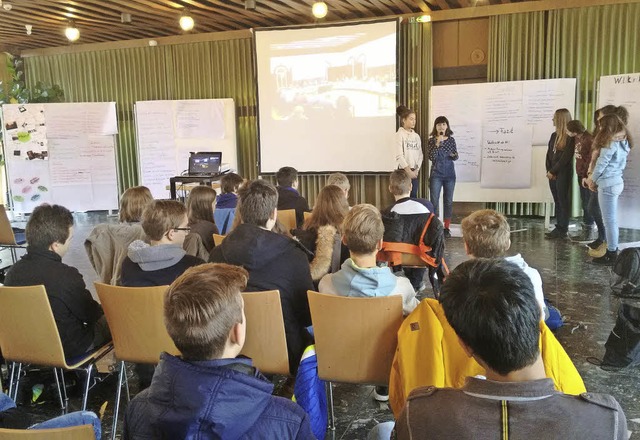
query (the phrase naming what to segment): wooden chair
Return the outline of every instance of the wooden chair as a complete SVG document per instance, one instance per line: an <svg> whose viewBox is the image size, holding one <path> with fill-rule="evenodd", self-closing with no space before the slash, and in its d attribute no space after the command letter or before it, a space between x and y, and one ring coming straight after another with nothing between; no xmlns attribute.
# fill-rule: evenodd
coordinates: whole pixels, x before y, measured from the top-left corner
<svg viewBox="0 0 640 440"><path fill-rule="evenodd" d="M25 248L26 240L23 232L17 238L14 233L4 205L0 205L0 248L9 248L11 252L12 262L14 264L17 260L17 255L16 248Z"/></svg>
<svg viewBox="0 0 640 440"><path fill-rule="evenodd" d="M215 246L219 246L222 242L226 236L227 235L213 234L213 238Z"/></svg>
<svg viewBox="0 0 640 440"><path fill-rule="evenodd" d="M64 428L20 430L14 429L0 429L0 440L87 440L96 440L92 425L81 425L72 427Z"/></svg>
<svg viewBox="0 0 640 440"><path fill-rule="evenodd" d="M61 408L66 411L68 405L63 370L85 370L86 376L82 405L82 411L86 410L91 373L95 362L111 351L114 346L110 343L78 358L66 360L59 334L44 285L13 287L0 286L0 348L6 360L13 363L9 386L9 396L15 400L17 396L22 365L24 363L53 367L58 390Z"/></svg>
<svg viewBox="0 0 640 440"><path fill-rule="evenodd" d="M315 343L318 365L319 378L328 382L330 413L329 429L335 430L335 422L333 406L332 382L340 382L364 384L388 385L391 367L397 344L397 332L403 320L401 295L372 298L353 298L308 291L309 303L315 338Z"/></svg>
<svg viewBox="0 0 640 440"><path fill-rule="evenodd" d="M304 211L303 216L305 223L309 217L311 217L312 212L305 212Z"/></svg>
<svg viewBox="0 0 640 440"><path fill-rule="evenodd" d="M180 354L169 336L164 323L164 294L168 286L146 287L141 288L114 286L96 282L95 287L106 317L112 335L116 358L120 361L120 371L115 401L112 438L115 438L122 385L124 380L126 385L127 399L130 399L126 373L125 362L157 364L163 351L173 354Z"/></svg>
<svg viewBox="0 0 640 440"><path fill-rule="evenodd" d="M246 339L241 354L252 358L256 367L264 373L290 375L288 355L280 295L278 290L259 292L248 292L242 293L244 301L244 309L247 322Z"/></svg>
<svg viewBox="0 0 640 440"><path fill-rule="evenodd" d="M290 209L286 210L279 210L277 214L277 218L283 225L287 231L289 231L296 228L297 226L295 209Z"/></svg>

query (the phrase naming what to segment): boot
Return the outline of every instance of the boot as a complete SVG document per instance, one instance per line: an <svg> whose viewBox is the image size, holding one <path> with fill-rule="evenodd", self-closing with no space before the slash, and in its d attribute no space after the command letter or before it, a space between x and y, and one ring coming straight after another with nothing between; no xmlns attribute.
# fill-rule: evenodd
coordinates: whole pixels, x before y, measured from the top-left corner
<svg viewBox="0 0 640 440"><path fill-rule="evenodd" d="M615 251L611 251L607 250L605 254L601 257L592 259L594 260L591 261L595 264L610 266L614 264L618 254L618 250L616 249Z"/></svg>
<svg viewBox="0 0 640 440"><path fill-rule="evenodd" d="M594 250L598 249L603 243L605 241L597 237L597 239L587 244L587 248L588 247L593 250Z"/></svg>

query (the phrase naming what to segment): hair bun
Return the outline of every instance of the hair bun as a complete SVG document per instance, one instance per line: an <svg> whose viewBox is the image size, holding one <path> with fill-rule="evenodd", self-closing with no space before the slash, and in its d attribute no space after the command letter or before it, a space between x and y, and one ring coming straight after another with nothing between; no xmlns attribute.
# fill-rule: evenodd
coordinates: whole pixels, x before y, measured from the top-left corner
<svg viewBox="0 0 640 440"><path fill-rule="evenodd" d="M408 109L407 107L403 105L399 105L396 110L397 115L402 117L406 112Z"/></svg>

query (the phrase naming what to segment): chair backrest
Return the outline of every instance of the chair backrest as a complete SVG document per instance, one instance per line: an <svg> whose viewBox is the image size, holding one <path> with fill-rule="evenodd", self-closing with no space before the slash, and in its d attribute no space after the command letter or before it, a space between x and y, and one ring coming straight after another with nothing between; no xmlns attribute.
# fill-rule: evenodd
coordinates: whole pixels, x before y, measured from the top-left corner
<svg viewBox="0 0 640 440"><path fill-rule="evenodd" d="M286 230L289 231L297 227L296 217L296 213L295 209L289 209L287 210L279 210L277 216L278 220L282 223Z"/></svg>
<svg viewBox="0 0 640 440"><path fill-rule="evenodd" d="M428 267L428 266L418 255L407 253L402 253L402 266L405 267Z"/></svg>
<svg viewBox="0 0 640 440"><path fill-rule="evenodd" d="M180 354L169 336L165 327L163 311L164 294L168 286L142 287L143 288L115 286L95 282L95 286L107 320L112 335L116 357L124 361L154 364L158 363L161 352L165 351L172 354Z"/></svg>
<svg viewBox="0 0 640 440"><path fill-rule="evenodd" d="M213 234L213 238L215 246L219 246L222 242L226 236L224 235L217 234Z"/></svg>
<svg viewBox="0 0 640 440"><path fill-rule="evenodd" d="M309 217L311 217L312 212L306 212L306 210L303 214L303 218L305 222L306 222Z"/></svg>
<svg viewBox="0 0 640 440"><path fill-rule="evenodd" d="M4 205L0 205L0 245L17 245L11 224L9 219Z"/></svg>
<svg viewBox="0 0 640 440"><path fill-rule="evenodd" d="M17 287L0 286L0 349L5 359L11 361L62 368L66 368L64 352L58 331L44 285Z"/></svg>
<svg viewBox="0 0 640 440"><path fill-rule="evenodd" d="M241 354L252 358L257 368L265 373L290 375L289 367L288 354L280 296L278 290L258 292L248 292L242 293L244 301L244 309L247 322L246 340Z"/></svg>
<svg viewBox="0 0 640 440"><path fill-rule="evenodd" d="M0 440L14 440L18 439L31 440L95 440L94 430L92 425L81 425L65 428L39 429L20 430L16 429L0 429Z"/></svg>
<svg viewBox="0 0 640 440"><path fill-rule="evenodd" d="M319 377L324 380L353 383L367 383L381 385L388 384L393 358L397 344L397 332L403 320L401 295L371 298L353 298L308 291L308 297L315 338Z"/></svg>

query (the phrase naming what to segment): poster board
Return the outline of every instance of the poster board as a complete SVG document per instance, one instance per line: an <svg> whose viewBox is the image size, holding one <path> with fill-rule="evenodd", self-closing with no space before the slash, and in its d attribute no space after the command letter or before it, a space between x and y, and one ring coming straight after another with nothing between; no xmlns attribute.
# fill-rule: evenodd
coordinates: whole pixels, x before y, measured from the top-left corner
<svg viewBox="0 0 640 440"><path fill-rule="evenodd" d="M629 113L628 127L635 145L631 150L624 173L624 190L619 199L618 212L619 227L627 228L640 229L640 150L637 145L640 140L640 73L601 76L599 85L598 108L611 104L626 107Z"/></svg>
<svg viewBox="0 0 640 440"><path fill-rule="evenodd" d="M2 106L3 119L4 153L11 201L15 212L28 213L43 202L63 205L73 211L118 209L118 195L115 136L118 132L115 102L100 103L7 104Z"/></svg>
<svg viewBox="0 0 640 440"><path fill-rule="evenodd" d="M548 140L554 129L552 120L555 109L566 108L574 113L576 79L553 79L549 80L518 81L441 86L432 86L430 121L434 121L437 116L443 115L448 117L458 147L459 157L455 164L457 179L454 195L454 201L493 202L553 202L546 177L545 160Z"/></svg>
<svg viewBox="0 0 640 440"><path fill-rule="evenodd" d="M167 188L170 178L179 175L187 169L189 153L200 151L222 151L223 169L237 169L237 154L235 108L233 99L204 99L202 100L182 100L138 101L135 106L138 153L139 183L149 188L154 198L165 199L171 197Z"/></svg>

